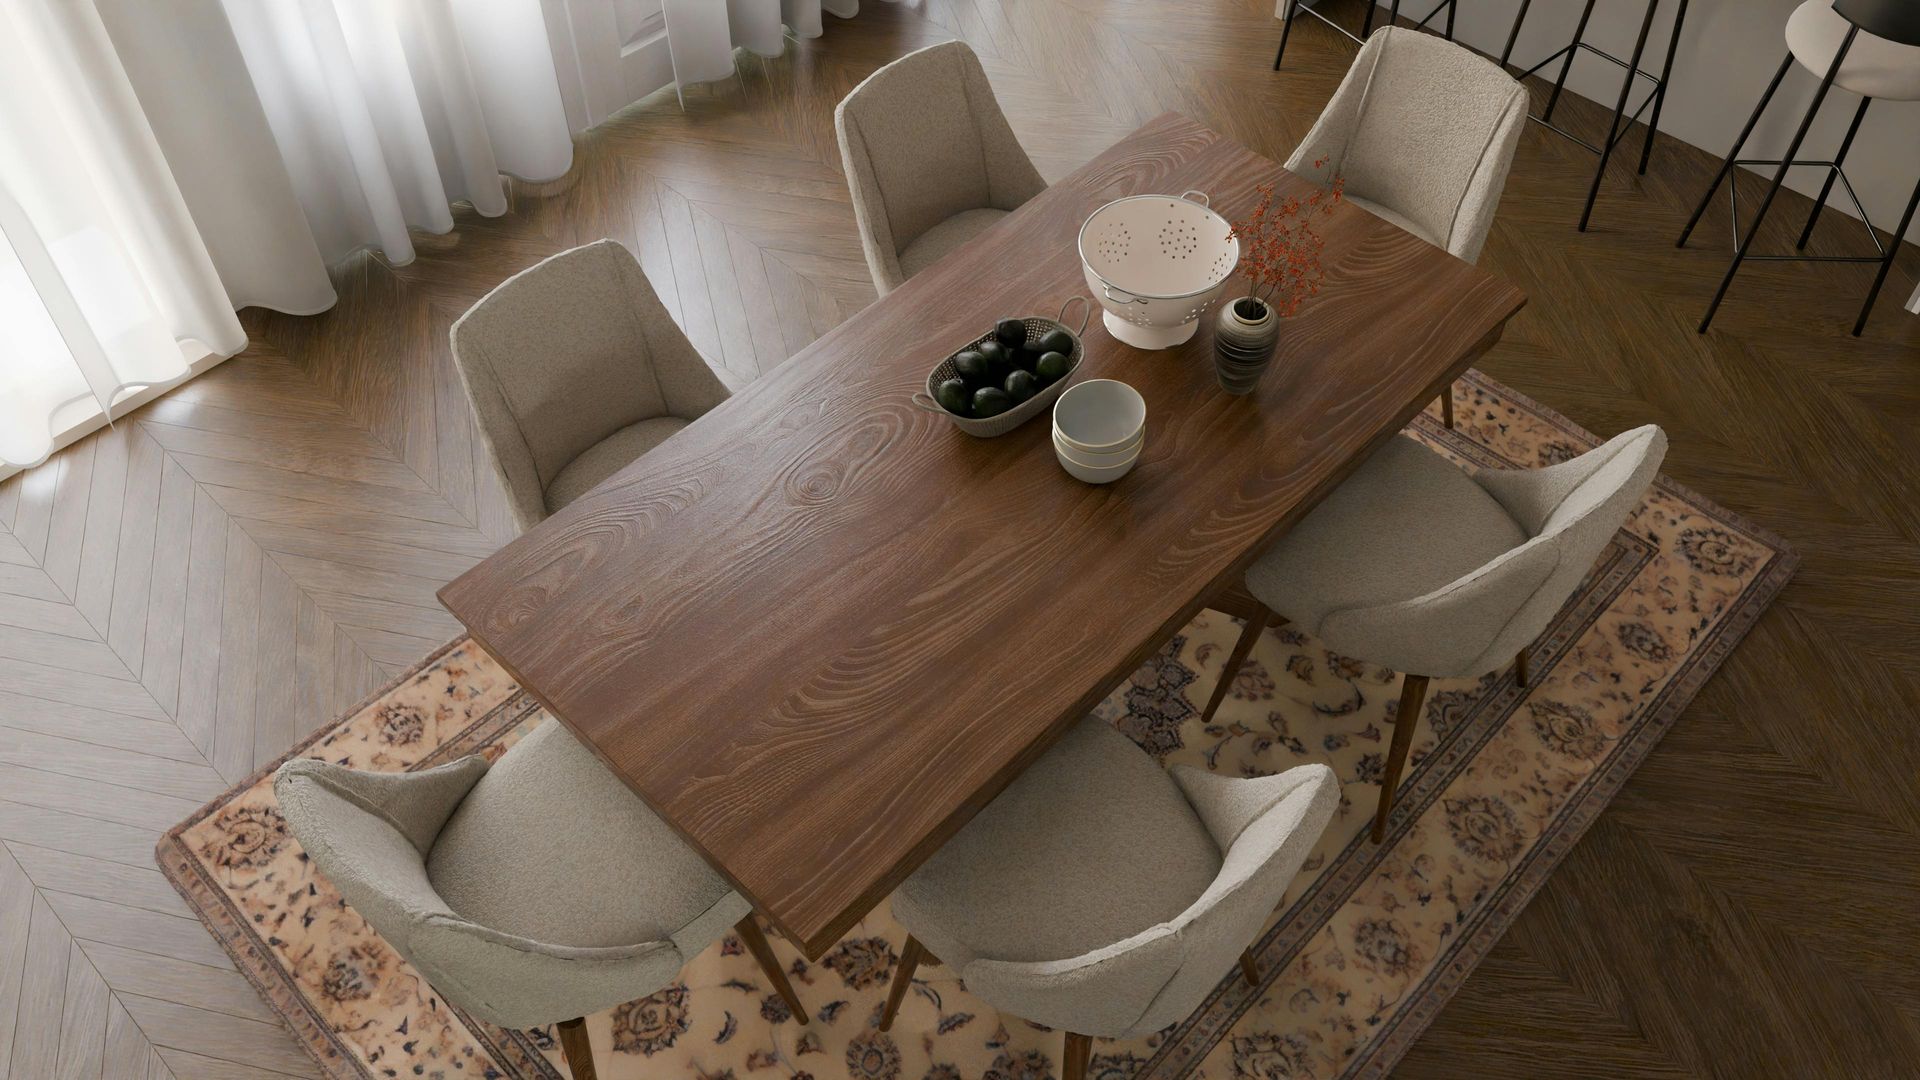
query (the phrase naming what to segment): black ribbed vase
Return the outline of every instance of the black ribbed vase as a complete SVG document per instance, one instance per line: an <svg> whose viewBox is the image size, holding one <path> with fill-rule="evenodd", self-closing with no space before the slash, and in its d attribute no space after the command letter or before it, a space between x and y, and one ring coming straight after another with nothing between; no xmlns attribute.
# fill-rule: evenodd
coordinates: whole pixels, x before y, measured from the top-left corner
<svg viewBox="0 0 1920 1080"><path fill-rule="evenodd" d="M1281 321L1269 304L1245 296L1222 306L1215 324L1214 345L1217 379L1222 389L1232 395L1243 395L1251 392L1275 354Z"/></svg>

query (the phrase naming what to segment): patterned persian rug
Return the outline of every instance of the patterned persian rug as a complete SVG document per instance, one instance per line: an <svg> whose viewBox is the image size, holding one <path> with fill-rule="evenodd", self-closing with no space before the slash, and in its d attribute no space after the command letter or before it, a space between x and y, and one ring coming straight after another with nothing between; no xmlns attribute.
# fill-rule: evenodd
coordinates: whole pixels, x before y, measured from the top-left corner
<svg viewBox="0 0 1920 1080"><path fill-rule="evenodd" d="M1779 540L1663 478L1538 645L1534 689L1519 690L1509 672L1434 686L1417 734L1399 824L1383 847L1364 842L1397 700L1397 675L1361 659L1334 654L1291 627L1268 630L1212 725L1197 720L1238 629L1231 618L1204 611L1098 710L1156 758L1236 774L1271 774L1309 760L1331 763L1347 785L1339 814L1255 949L1265 981L1257 991L1232 972L1189 1019L1144 1039L1096 1044L1093 1073L1104 1080L1188 1077L1288 1078L1382 1076L1420 1033L1791 575L1796 559ZM552 1031L502 1031L452 1009L340 900L288 836L265 771L177 826L157 847L161 867L330 1076L560 1077ZM883 906L815 964L773 938L815 1020L798 1026L732 937L695 959L672 987L589 1018L603 1076L895 1080L1042 1080L1056 1074L1061 1036L990 1008L941 966L923 966L891 1034L874 1027L904 936ZM376 770L418 769L472 753L498 755L545 714L472 642L455 641L351 714L291 751ZM1423 415L1412 430L1443 453L1474 466L1534 467L1567 459L1598 442L1592 434L1476 373L1456 386L1463 425L1454 433Z"/></svg>

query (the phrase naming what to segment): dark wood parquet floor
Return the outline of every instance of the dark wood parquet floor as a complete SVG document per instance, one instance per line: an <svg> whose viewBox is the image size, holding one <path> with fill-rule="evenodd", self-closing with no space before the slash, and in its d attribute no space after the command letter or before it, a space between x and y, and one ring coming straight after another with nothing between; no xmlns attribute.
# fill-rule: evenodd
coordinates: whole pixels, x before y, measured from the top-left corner
<svg viewBox="0 0 1920 1080"><path fill-rule="evenodd" d="M585 137L566 180L516 190L511 214L421 241L419 261L399 269L365 257L339 272L340 305L311 319L247 312L248 352L0 488L0 1078L314 1075L306 1058L151 866L157 834L457 631L433 590L501 543L511 529L459 394L445 343L450 321L500 279L561 248L609 235L639 250L649 276L699 347L743 381L777 364L872 299L831 131L832 105L876 66L921 45L960 36L979 51L1018 133L1045 174L1061 175L1152 115L1177 108L1278 159L1303 135L1349 63L1353 47L1310 21L1296 30L1285 75L1267 69L1278 32L1269 0L921 0L877 4L773 61L742 58L743 79L647 101ZM1668 472L1792 540L1805 556L1800 574L1408 1056L1401 1077L1881 1077L1920 1074L1920 319L1899 311L1920 261L1909 249L1863 339L1847 337L1866 269L1753 264L1705 338L1692 328L1725 263L1726 218L1713 215L1691 251L1671 243L1716 162L1706 153L1665 141L1644 179L1617 161L1588 234L1573 230L1593 161L1537 127L1526 134L1483 262L1533 297L1484 368L1603 434L1653 420L1672 435ZM1864 241L1856 222L1828 213L1814 244L1828 251ZM1787 196L1768 242L1789 244L1809 203ZM1573 123L1602 125L1601 110L1575 101Z"/></svg>

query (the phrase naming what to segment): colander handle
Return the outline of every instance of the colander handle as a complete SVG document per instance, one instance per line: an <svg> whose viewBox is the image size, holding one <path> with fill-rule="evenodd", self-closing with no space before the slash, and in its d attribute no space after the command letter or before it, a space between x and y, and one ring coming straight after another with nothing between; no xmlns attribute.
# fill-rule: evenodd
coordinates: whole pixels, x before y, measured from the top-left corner
<svg viewBox="0 0 1920 1080"><path fill-rule="evenodd" d="M1210 209L1210 197L1204 192L1197 189L1190 189L1182 193L1181 198L1190 201L1198 202L1201 205Z"/></svg>
<svg viewBox="0 0 1920 1080"><path fill-rule="evenodd" d="M1101 285L1103 293L1107 301L1116 304L1124 305L1137 303L1144 304L1148 302L1123 292L1117 295L1113 286L1103 281Z"/></svg>
<svg viewBox="0 0 1920 1080"><path fill-rule="evenodd" d="M942 407L930 395L923 391L915 391L911 396L912 402L918 407L927 411L945 414L947 411Z"/></svg>
<svg viewBox="0 0 1920 1080"><path fill-rule="evenodd" d="M1092 304L1085 295L1075 295L1067 299L1063 304L1055 321L1065 327L1067 313L1077 301L1080 305L1081 315L1079 327L1074 331L1076 336L1083 335L1089 321Z"/></svg>

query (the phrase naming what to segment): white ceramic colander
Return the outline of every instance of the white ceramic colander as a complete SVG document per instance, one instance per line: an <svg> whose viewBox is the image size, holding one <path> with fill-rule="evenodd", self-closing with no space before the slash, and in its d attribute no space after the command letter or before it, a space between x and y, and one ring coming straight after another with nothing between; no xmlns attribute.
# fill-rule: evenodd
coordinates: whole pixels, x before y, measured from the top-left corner
<svg viewBox="0 0 1920 1080"><path fill-rule="evenodd" d="M1137 195L1109 202L1094 212L1084 224L1077 240L1087 283L1104 308L1103 323L1116 339L1141 349L1162 349L1181 344L1192 336L1204 311L1217 298L1239 262L1240 248L1227 221L1210 209L1207 195L1192 189L1180 195Z"/></svg>

